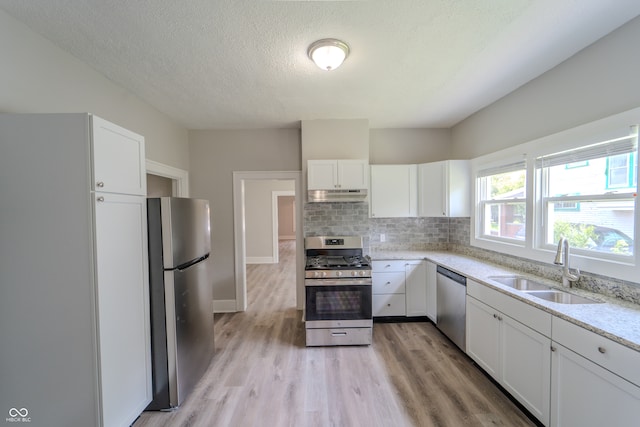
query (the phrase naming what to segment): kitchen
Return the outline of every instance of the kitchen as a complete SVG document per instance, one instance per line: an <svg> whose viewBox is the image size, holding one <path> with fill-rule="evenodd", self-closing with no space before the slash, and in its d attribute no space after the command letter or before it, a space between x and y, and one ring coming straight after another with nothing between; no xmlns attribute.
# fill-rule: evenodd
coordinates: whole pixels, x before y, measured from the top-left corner
<svg viewBox="0 0 640 427"><path fill-rule="evenodd" d="M201 130L186 127L93 70L7 14L1 13L2 53L8 58L1 72L3 81L9 81L0 109L6 112L38 112L91 111L145 136L148 142L146 158L189 171L190 195L220 201L212 206L214 254L218 273L215 278L214 299L226 307L237 298L234 280L232 171L301 171L304 166L299 128L229 130L225 129ZM637 58L626 54L640 33L640 23L637 18L546 73L449 129L396 129L371 127L369 134L368 156L370 163L419 163L460 158L474 158L639 106L637 91L631 91L637 74ZM389 241L394 237L384 224L375 224L372 240L384 232ZM469 225L454 223L453 230L457 233ZM626 63L626 67L606 67L606 64Z"/></svg>

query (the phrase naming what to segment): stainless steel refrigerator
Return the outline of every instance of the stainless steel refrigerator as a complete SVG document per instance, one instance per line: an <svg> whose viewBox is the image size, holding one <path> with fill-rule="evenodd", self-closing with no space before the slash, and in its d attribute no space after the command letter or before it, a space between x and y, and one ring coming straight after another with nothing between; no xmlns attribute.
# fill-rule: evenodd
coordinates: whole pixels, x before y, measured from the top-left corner
<svg viewBox="0 0 640 427"><path fill-rule="evenodd" d="M150 282L150 294L153 400L146 410L160 410L178 407L192 390L208 368L214 353L212 282L210 272L210 235L209 204L207 200L167 197L147 199Z"/></svg>

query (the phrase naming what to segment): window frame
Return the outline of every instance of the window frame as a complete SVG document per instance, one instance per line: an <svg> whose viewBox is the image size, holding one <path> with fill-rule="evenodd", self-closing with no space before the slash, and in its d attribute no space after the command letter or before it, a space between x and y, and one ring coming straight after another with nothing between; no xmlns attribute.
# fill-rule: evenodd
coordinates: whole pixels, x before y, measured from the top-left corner
<svg viewBox="0 0 640 427"><path fill-rule="evenodd" d="M478 172L482 177L477 178L477 195L481 194L485 195L489 194L488 188L488 179L492 176L499 175L505 173L516 172L522 170L525 174L525 197L499 198L501 199L478 197L478 211L481 218L478 220L479 230L479 235L484 239L507 243L519 246L523 246L525 240L500 236L494 236L484 233L485 227L484 225L487 220L486 215L488 205L506 205L518 203L525 203L525 221L523 224L526 233L526 220L527 216L526 212L527 192L527 176L526 163L520 159L516 161L496 167L490 167Z"/></svg>
<svg viewBox="0 0 640 427"><path fill-rule="evenodd" d="M472 209L470 246L543 263L556 268L553 264L556 250L555 245L544 243L546 220L543 213L546 206L543 202L543 182L536 167L536 158L567 150L571 150L629 135L629 126L633 123L640 123L640 107L632 110L609 117L476 158L471 161L474 187ZM526 230L524 244L488 238L479 234L481 230L480 215L478 172L491 167L498 167L518 159L526 162ZM639 254L640 250L640 215L637 197L634 196L634 236L629 235L635 243L632 256L605 253L586 249L571 249L571 267L576 267L587 272L629 281L637 283L640 276ZM582 200L579 196L567 196L562 199L578 202ZM633 163L635 177L638 173L637 160ZM548 196L546 200L555 200ZM618 195L614 197L625 197Z"/></svg>

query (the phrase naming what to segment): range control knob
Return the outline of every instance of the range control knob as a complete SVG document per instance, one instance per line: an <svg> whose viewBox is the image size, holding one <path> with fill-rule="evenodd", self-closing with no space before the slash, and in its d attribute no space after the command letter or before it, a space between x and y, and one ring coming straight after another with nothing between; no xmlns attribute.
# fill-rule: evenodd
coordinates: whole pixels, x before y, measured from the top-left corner
<svg viewBox="0 0 640 427"><path fill-rule="evenodd" d="M344 274L340 271L337 271L335 274L336 277L340 277Z"/></svg>
<svg viewBox="0 0 640 427"><path fill-rule="evenodd" d="M357 277L358 275L358 271L352 271L351 274L351 276Z"/></svg>

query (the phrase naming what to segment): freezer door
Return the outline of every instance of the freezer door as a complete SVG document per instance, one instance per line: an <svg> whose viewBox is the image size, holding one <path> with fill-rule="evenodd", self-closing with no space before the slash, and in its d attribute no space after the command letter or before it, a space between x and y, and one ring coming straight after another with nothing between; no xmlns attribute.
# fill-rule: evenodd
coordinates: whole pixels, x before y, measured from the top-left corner
<svg viewBox="0 0 640 427"><path fill-rule="evenodd" d="M214 352L214 341L212 295L212 285L209 272L210 259L206 259L184 270L165 271L165 286L168 370L170 405L174 407L179 406L204 374L208 367Z"/></svg>
<svg viewBox="0 0 640 427"><path fill-rule="evenodd" d="M160 199L162 223L162 233L164 260L164 269L170 269L178 267L192 260L202 257L211 252L209 205L208 200L168 197L164 197Z"/></svg>

